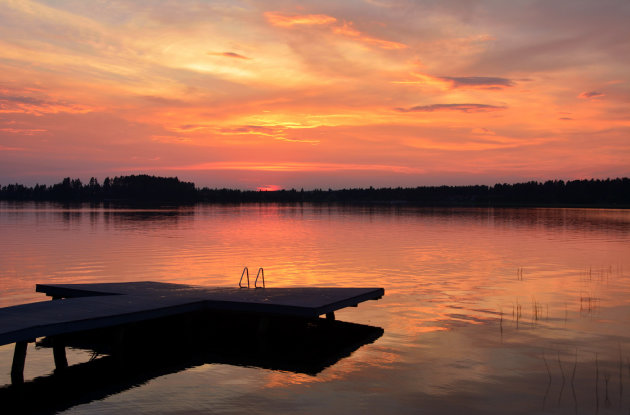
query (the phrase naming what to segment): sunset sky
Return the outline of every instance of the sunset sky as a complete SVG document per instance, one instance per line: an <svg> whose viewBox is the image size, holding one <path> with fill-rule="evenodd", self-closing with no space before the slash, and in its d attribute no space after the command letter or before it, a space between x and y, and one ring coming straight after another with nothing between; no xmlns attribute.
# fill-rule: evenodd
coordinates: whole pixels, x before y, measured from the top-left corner
<svg viewBox="0 0 630 415"><path fill-rule="evenodd" d="M243 188L324 188L475 184L555 179L600 178L630 176L630 1L624 0L485 1L481 0L404 1L364 0L295 2L287 1L173 1L0 0L0 183L53 184L68 176L85 180L140 173L178 177L201 186Z"/></svg>

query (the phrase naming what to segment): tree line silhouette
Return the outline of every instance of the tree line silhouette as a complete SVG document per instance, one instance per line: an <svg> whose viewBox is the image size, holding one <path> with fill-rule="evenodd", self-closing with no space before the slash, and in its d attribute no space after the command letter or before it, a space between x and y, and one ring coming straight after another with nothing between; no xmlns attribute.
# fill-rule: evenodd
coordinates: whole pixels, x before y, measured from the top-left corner
<svg viewBox="0 0 630 415"><path fill-rule="evenodd" d="M557 180L542 182L531 181L526 183L462 186L424 186L412 188L358 188L334 190L330 189L261 191L230 189L197 188L194 183L181 181L176 177L160 177L145 175L131 175L105 179L101 185L94 176L86 185L78 179L65 178L59 183L49 186L39 184L29 187L19 184L11 184L0 187L0 200L83 202L113 202L226 203L299 203L304 202L321 203L374 204L408 204L424 206L597 206L630 207L630 178L578 180L569 181Z"/></svg>
<svg viewBox="0 0 630 415"><path fill-rule="evenodd" d="M169 178L144 175L119 176L112 179L107 177L101 185L94 176L85 185L78 179L63 178L62 182L49 186L36 184L33 188L18 184L11 184L0 188L0 199L11 200L53 201L76 202L129 201L185 202L196 202L198 193L194 183L181 181L177 178Z"/></svg>

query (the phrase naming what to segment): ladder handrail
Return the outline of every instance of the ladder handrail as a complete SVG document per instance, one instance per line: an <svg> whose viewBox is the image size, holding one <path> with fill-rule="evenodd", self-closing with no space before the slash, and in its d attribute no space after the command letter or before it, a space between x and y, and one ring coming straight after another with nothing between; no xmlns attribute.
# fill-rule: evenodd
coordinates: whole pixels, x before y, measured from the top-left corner
<svg viewBox="0 0 630 415"><path fill-rule="evenodd" d="M249 276L248 267L244 267L241 277L239 281L239 288L245 288L242 284L242 280L244 275L248 276L247 277L247 288L250 288L250 283Z"/></svg>
<svg viewBox="0 0 630 415"><path fill-rule="evenodd" d="M265 286L264 271L262 267L260 267L257 274L255 282L255 288L265 288ZM262 287L258 287L257 284L257 283L259 276L262 276Z"/></svg>

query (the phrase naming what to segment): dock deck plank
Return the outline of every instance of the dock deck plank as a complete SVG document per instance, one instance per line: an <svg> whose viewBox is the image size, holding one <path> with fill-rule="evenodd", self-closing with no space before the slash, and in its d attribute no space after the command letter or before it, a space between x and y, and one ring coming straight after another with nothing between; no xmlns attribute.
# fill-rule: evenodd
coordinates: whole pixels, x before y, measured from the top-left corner
<svg viewBox="0 0 630 415"><path fill-rule="evenodd" d="M381 298L384 294L383 288L298 287L294 288L268 288L246 289L223 287L206 287L145 281L144 282L88 284L38 284L36 290L52 297L60 297L64 299L26 304L0 309L0 345L23 341L30 341L38 337L56 335L135 322L200 310L224 310L262 314L270 314L301 317L315 317L367 301Z"/></svg>

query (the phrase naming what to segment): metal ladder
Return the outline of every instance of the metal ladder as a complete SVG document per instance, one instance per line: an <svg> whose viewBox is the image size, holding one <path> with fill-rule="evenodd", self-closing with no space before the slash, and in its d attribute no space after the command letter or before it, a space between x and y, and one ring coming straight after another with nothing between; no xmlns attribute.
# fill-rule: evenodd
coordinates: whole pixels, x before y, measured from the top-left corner
<svg viewBox="0 0 630 415"><path fill-rule="evenodd" d="M250 288L250 283L248 267L244 267L241 277L239 281L239 288ZM260 267L257 274L254 285L255 288L265 288L265 286L264 271L262 267ZM242 282L244 276L246 276L247 280L247 286L245 287ZM261 276L262 278L262 286L258 286L258 281Z"/></svg>

